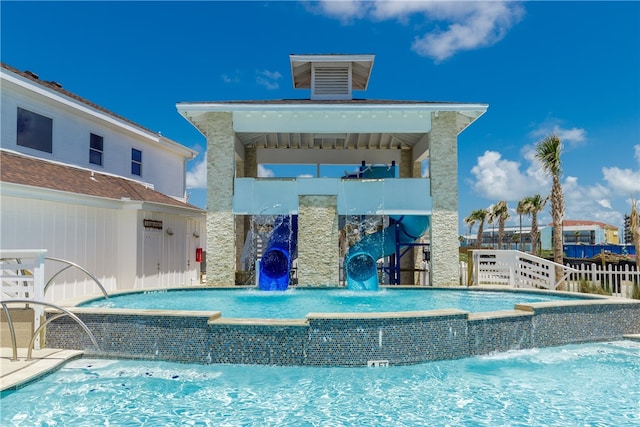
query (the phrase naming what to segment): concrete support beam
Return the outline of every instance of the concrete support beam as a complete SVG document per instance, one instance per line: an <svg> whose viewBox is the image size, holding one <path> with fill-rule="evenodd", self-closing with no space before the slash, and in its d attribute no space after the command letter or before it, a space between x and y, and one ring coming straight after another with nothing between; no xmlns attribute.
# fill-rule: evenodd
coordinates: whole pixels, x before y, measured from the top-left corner
<svg viewBox="0 0 640 427"><path fill-rule="evenodd" d="M430 137L430 151L429 162L433 207L431 221L431 248L432 252L431 265L432 285L437 286L450 286L459 284L458 221L458 180L457 157L457 139L456 112L432 113L432 129Z"/></svg>
<svg viewBox="0 0 640 427"><path fill-rule="evenodd" d="M339 242L337 206L337 196L311 196L300 196L299 202L298 225L298 283L307 286L337 286L339 279Z"/></svg>

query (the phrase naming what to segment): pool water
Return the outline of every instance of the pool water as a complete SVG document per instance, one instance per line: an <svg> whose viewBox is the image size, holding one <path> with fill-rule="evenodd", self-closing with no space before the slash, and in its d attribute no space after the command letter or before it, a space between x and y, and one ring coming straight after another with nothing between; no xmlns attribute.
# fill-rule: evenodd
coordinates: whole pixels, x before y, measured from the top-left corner
<svg viewBox="0 0 640 427"><path fill-rule="evenodd" d="M255 289L202 289L148 292L122 295L98 300L82 305L82 307L96 307L142 309L217 311L221 311L223 317L240 318L272 318L276 319L303 318L310 312L336 313L353 312L358 313L431 310L453 308L471 312L484 312L502 310L512 310L515 304L554 301L565 301L580 298L547 293L496 291L478 291L463 289L385 289L378 291L351 291L343 289L298 289L283 291L271 291L267 292Z"/></svg>
<svg viewBox="0 0 640 427"><path fill-rule="evenodd" d="M219 365L191 365L151 361L123 361L82 359L68 363L60 370L19 390L3 395L0 426L60 425L65 426L188 426L520 426L640 426L640 342L616 341L530 350L513 351L487 356L417 365L382 368L331 368Z"/></svg>

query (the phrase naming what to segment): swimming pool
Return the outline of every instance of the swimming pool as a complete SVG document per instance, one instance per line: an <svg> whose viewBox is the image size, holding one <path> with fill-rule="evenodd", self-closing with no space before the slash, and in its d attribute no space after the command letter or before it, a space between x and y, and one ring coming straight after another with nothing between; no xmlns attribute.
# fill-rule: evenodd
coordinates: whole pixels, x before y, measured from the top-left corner
<svg viewBox="0 0 640 427"><path fill-rule="evenodd" d="M307 289L301 288L284 291L275 291L267 292L255 289L208 289L174 290L124 294L94 301L81 305L81 307L201 311L221 311L224 318L270 318L274 319L303 318L309 313L359 313L413 311L450 309L457 309L474 313L513 309L516 304L558 301L585 300L585 296L553 293L514 291L485 291L462 289L421 288L405 289L388 288L378 291L352 291L344 289Z"/></svg>
<svg viewBox="0 0 640 427"><path fill-rule="evenodd" d="M76 426L119 425L176 426L181 425L226 426L350 426L354 425L381 426L571 426L576 425L627 426L640 424L640 356L640 342L616 341L606 343L571 345L555 348L522 350L452 361L374 369L217 365L201 366L152 361L123 361L82 359L69 363L61 370L3 397L0 423L4 426L39 425L71 425Z"/></svg>
<svg viewBox="0 0 640 427"><path fill-rule="evenodd" d="M626 335L640 333L640 301L584 296L569 299L563 293L477 288L400 288L393 287L374 295L332 288L316 289L298 289L282 292L264 292L253 289L204 289L204 295L190 300L192 306L206 300L203 296L219 296L227 294L235 298L232 303L206 302L207 310L177 310L175 295L199 295L200 289L176 290L128 294L148 308L147 300L157 297L170 303L170 309L91 307L66 306L88 326L95 336L100 348L94 347L86 332L69 317L58 318L47 324L46 345L55 348L82 350L88 355L98 357L139 358L207 364L217 363L312 366L365 366L378 362L400 365L461 358L501 351L621 339ZM459 306L460 301L471 301L478 297L481 302L475 313L457 308L436 309L428 304L431 295L448 296L456 301L444 299L444 306ZM334 293L350 300L339 310L325 307L325 298ZM371 298L388 303L386 312L378 304L372 313L354 301ZM400 302L403 297L416 299L421 309L412 311L414 302ZM250 317L248 307L258 308L259 312ZM273 314L265 314L270 304L277 308ZM109 304L122 298L117 296L101 302ZM308 307L296 299L307 295ZM54 311L46 311L46 317L55 316ZM488 301L505 305L494 307Z"/></svg>

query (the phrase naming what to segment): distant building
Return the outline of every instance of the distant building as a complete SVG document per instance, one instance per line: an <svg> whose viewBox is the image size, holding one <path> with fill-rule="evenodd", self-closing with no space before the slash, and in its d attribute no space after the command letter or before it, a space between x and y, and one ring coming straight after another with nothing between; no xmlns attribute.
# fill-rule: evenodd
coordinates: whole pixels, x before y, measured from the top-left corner
<svg viewBox="0 0 640 427"><path fill-rule="evenodd" d="M205 211L187 203L185 179L186 163L196 156L196 152L70 92L56 82L40 80L37 75L2 64L0 68L1 123L0 154L0 249L47 249L46 256L67 260L82 266L96 276L108 290L174 286L200 283L200 265L196 260L196 249L205 247ZM75 297L87 289L99 292L86 276L69 271L58 277L46 299L56 301ZM55 272L46 267L45 274L50 275Z"/></svg>
<svg viewBox="0 0 640 427"><path fill-rule="evenodd" d="M626 244L633 244L633 234L631 230L631 214L625 214L624 217L624 236L623 236L625 245ZM640 218L638 218L639 223L640 222Z"/></svg>
<svg viewBox="0 0 640 427"><path fill-rule="evenodd" d="M564 220L562 226L563 244L605 245L616 245L620 244L618 227L597 221L581 220ZM553 250L553 244L552 237L553 233L553 223L541 230L541 246L542 250Z"/></svg>
<svg viewBox="0 0 640 427"><path fill-rule="evenodd" d="M491 225L485 225L482 236L482 242L481 247L487 249L495 249L518 250L525 252L531 252L530 226L520 228L519 226L510 226L504 228L504 235L502 245L499 245L498 238L499 240L498 228ZM473 247L476 245L477 233L462 235L460 241L462 247Z"/></svg>

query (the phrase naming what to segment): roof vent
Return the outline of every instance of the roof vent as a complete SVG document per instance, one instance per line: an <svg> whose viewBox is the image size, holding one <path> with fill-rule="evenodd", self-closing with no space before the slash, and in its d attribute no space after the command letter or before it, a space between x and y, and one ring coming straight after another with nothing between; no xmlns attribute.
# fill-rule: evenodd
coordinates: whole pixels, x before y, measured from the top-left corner
<svg viewBox="0 0 640 427"><path fill-rule="evenodd" d="M366 90L368 83L374 57L373 55L290 55L293 83L295 88L311 88L311 100L352 100L352 90Z"/></svg>
<svg viewBox="0 0 640 427"><path fill-rule="evenodd" d="M350 63L346 66L338 64L331 66L323 64L313 64L312 69L312 99L351 99L351 74Z"/></svg>
<svg viewBox="0 0 640 427"><path fill-rule="evenodd" d="M23 73L26 75L34 79L38 80L39 78L38 74L35 73L31 71L27 70Z"/></svg>

